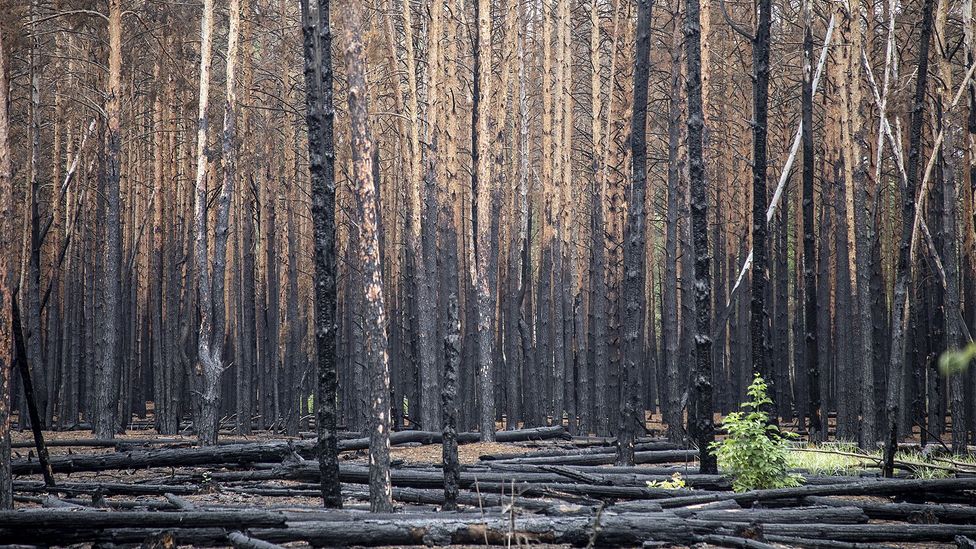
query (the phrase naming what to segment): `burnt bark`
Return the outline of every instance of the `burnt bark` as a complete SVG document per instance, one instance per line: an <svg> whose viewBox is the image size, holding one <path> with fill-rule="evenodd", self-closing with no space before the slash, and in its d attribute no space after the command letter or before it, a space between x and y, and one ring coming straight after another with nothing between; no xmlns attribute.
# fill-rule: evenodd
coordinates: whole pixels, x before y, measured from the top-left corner
<svg viewBox="0 0 976 549"><path fill-rule="evenodd" d="M689 183L691 192L692 232L695 257L694 268L694 288L696 320L694 336L695 342L695 367L692 371L690 382L689 419L689 432L700 452L700 473L717 473L717 461L710 447L714 439L712 384L711 292L712 288L708 236L707 192L702 146L703 142L704 122L702 99L700 2L696 0L686 0L685 41L688 71L686 86L688 97L688 129Z"/></svg>
<svg viewBox="0 0 976 549"><path fill-rule="evenodd" d="M809 419L808 430L811 440L822 440L826 438L822 410L818 333L817 258L814 212L814 183L815 157L813 135L813 37L812 33L813 17L813 0L805 0L803 7L803 22L804 28L803 51L802 114L802 145L803 149L802 182L803 260L803 280L804 284L803 299L804 321L804 371L808 393Z"/></svg>
<svg viewBox="0 0 976 549"><path fill-rule="evenodd" d="M342 502L338 475L337 391L337 282L335 182L334 166L335 152L333 133L334 116L332 70L332 34L330 20L330 0L319 0L317 14L310 14L308 0L303 0L302 5L304 68L306 88L306 122L308 129L309 166L312 194L312 206L314 245L314 295L316 359L316 380L315 405L322 498L327 507L340 508Z"/></svg>
<svg viewBox="0 0 976 549"><path fill-rule="evenodd" d="M653 0L640 0L638 6L636 50L634 64L634 107L632 125L632 184L629 196L624 255L623 300L625 304L623 354L623 369L620 381L622 386L619 410L618 455L618 464L631 466L634 462L634 444L638 429L643 429L643 413L639 391L640 383L643 345L641 328L644 311L645 271L645 201L647 186L647 145L646 132L649 72L650 68L650 31Z"/></svg>
<svg viewBox="0 0 976 549"><path fill-rule="evenodd" d="M888 389L886 397L887 429L883 471L886 477L892 475L898 436L898 420L902 404L902 389L905 365L906 325L909 314L908 292L912 281L911 264L911 243L916 211L915 202L917 187L928 73L928 57L933 24L934 0L924 0L922 8L918 63L910 123L907 180L902 191L902 224L896 268L896 276L892 302L890 326L891 346L890 352Z"/></svg>

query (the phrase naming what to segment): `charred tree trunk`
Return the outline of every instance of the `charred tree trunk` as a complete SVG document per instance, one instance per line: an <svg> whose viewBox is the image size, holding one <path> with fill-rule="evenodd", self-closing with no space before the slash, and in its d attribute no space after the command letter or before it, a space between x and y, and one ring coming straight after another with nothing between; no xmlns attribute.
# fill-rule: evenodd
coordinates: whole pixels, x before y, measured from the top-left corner
<svg viewBox="0 0 976 549"><path fill-rule="evenodd" d="M634 465L634 445L638 429L643 427L643 413L639 391L643 348L641 332L645 286L645 202L647 182L647 148L646 131L649 75L650 65L650 36L652 0L640 0L638 6L636 50L634 65L634 107L632 123L632 184L629 198L624 255L624 271L623 298L626 308L624 320L623 369L620 381L622 389L620 404L619 432L617 437L618 465Z"/></svg>
<svg viewBox="0 0 976 549"><path fill-rule="evenodd" d="M915 200L921 150L922 125L924 121L924 109L927 87L929 49L932 35L934 0L924 0L921 17L920 42L916 83L911 113L907 175L907 180L902 192L902 225L896 269L894 291L892 300L890 332L892 342L890 352L888 389L886 398L887 428L883 472L885 476L892 476L898 436L898 420L902 403L902 389L905 365L906 326L910 309L908 294L912 279L910 260L912 236L916 211Z"/></svg>
<svg viewBox="0 0 976 549"><path fill-rule="evenodd" d="M753 373L761 375L767 382L770 396L775 394L775 380L766 357L767 344L766 337L767 314L766 307L767 263L767 231L766 210L768 206L766 189L767 167L768 103L771 13L772 0L759 0L756 5L757 12L757 28L753 43L753 94L752 225L753 261L750 318L750 332L752 364ZM771 409L770 417L775 421L775 412Z"/></svg>
<svg viewBox="0 0 976 549"><path fill-rule="evenodd" d="M337 395L337 282L335 182L334 168L335 156L333 132L334 117L331 48L330 0L318 0L318 12L314 15L309 12L308 0L302 2L303 41L310 178L312 190L312 207L315 261L314 296L317 383L315 395L316 423L319 445L318 450L322 496L326 507L337 508L342 504L338 472Z"/></svg>
<svg viewBox="0 0 976 549"><path fill-rule="evenodd" d="M804 366L809 403L809 435L811 440L822 440L826 438L822 410L818 334L817 257L814 216L814 195L815 157L813 135L813 38L812 34L813 16L813 0L805 0L803 7L804 38L803 44L802 123L802 144L803 148L802 185L804 311Z"/></svg>
<svg viewBox="0 0 976 549"><path fill-rule="evenodd" d="M678 281L677 267L678 255L679 206L682 171L679 163L682 107L681 102L681 45L679 8L675 5L673 37L672 41L670 85L671 94L668 119L668 168L664 255L665 253L664 276L662 282L662 334L664 365L665 396L662 403L662 418L668 426L668 439L678 442L684 439L683 414L680 404L682 385L679 369L679 319L677 287Z"/></svg>
<svg viewBox="0 0 976 549"><path fill-rule="evenodd" d="M702 99L702 69L700 7L699 0L686 0L685 41L688 71L686 86L688 98L688 129L689 181L691 196L693 246L695 254L694 277L696 318L695 333L695 367L691 375L688 419L689 431L700 452L700 473L717 473L716 458L709 448L714 438L712 386L711 291L711 280L708 236L707 191L702 146L703 142L704 122Z"/></svg>

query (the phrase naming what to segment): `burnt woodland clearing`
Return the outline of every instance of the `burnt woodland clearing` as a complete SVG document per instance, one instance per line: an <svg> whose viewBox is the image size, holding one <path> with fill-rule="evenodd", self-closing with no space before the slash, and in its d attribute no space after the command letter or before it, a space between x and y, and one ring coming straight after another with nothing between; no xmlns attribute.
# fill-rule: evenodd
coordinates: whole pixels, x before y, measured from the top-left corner
<svg viewBox="0 0 976 549"><path fill-rule="evenodd" d="M0 546L358 546L469 545L808 547L976 547L976 163L976 25L970 0L196 0L0 0Z"/></svg>

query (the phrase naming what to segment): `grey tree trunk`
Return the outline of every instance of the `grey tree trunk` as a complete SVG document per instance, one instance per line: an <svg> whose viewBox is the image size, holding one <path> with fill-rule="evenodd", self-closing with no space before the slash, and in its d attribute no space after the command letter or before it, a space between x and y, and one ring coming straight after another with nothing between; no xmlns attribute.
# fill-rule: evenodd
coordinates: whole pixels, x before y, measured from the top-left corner
<svg viewBox="0 0 976 549"><path fill-rule="evenodd" d="M379 251L378 222L374 182L372 176L372 143L369 127L367 99L368 95L363 58L363 47L360 32L362 6L358 0L353 0L344 5L343 20L345 43L344 56L347 70L349 115L351 124L352 182L359 208L362 213L358 256L365 291L364 316L366 343L365 358L370 380L371 419L369 453L370 464L369 471L370 507L372 512L389 512L393 510L389 448L390 409L389 402L390 378L382 276Z"/></svg>
<svg viewBox="0 0 976 549"><path fill-rule="evenodd" d="M120 128L122 15L121 0L110 0L109 6L109 83L106 104L107 125L105 147L105 186L103 194L106 203L105 236L105 265L103 270L104 298L102 317L105 323L97 344L101 348L99 361L96 366L97 394L95 399L94 434L96 438L111 439L115 434L118 409L119 373L121 355L122 313L122 304L120 271L122 258L119 190L121 134Z"/></svg>
<svg viewBox="0 0 976 549"><path fill-rule="evenodd" d="M12 357L13 344L12 310L13 262L11 256L5 253L0 255L0 509L13 509L14 505L12 487L10 436ZM9 139L10 125L6 54L4 49L0 47L0 249L11 250L15 244L13 221L14 216L12 191L13 185ZM4 42L3 29L0 29L0 44Z"/></svg>
<svg viewBox="0 0 976 549"><path fill-rule="evenodd" d="M680 148L682 108L682 87L681 46L683 37L680 28L679 8L675 5L671 48L670 101L668 120L668 160L666 217L665 221L664 274L662 282L662 336L665 378L665 397L662 404L662 417L668 428L668 438L675 442L684 440L683 410L680 403L682 382L679 373L679 320L677 284L679 209L680 180L682 176L678 157Z"/></svg>

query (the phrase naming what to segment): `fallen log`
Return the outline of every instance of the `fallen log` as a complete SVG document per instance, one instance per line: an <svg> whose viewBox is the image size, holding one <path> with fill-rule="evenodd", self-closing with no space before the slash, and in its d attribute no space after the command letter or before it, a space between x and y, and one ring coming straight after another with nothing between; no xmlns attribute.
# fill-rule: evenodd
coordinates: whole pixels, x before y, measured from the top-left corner
<svg viewBox="0 0 976 549"><path fill-rule="evenodd" d="M699 537L699 541L711 544L726 547L732 547L744 549L777 549L774 545L751 539L726 535L704 535Z"/></svg>
<svg viewBox="0 0 976 549"><path fill-rule="evenodd" d="M729 523L781 523L785 524L811 522L829 524L860 524L868 522L868 516L858 507L839 507L818 506L787 509L765 509L759 508L716 510L703 510L693 513L690 518L701 520Z"/></svg>
<svg viewBox="0 0 976 549"><path fill-rule="evenodd" d="M494 508L511 506L515 508L548 515L585 515L592 514L596 500L578 499L576 503L522 497L509 494L479 493L463 490L458 494L458 504L481 508ZM237 487L223 487L223 491L236 493L269 497L301 497L318 498L321 494L318 485L300 485L285 487L249 486ZM393 499L399 503L442 505L444 501L444 489L431 489L394 487L392 491ZM342 485L342 493L344 497L354 498L366 501L369 497L368 490L359 486Z"/></svg>
<svg viewBox="0 0 976 549"><path fill-rule="evenodd" d="M248 536L238 531L227 533L227 539L238 549L281 549L281 546Z"/></svg>
<svg viewBox="0 0 976 549"><path fill-rule="evenodd" d="M278 462L294 453L306 458L314 457L316 441L312 440L244 443L212 447L135 450L111 454L59 456L50 460L53 471L66 473L123 469L142 469L156 467L182 467L236 463L241 464L265 462ZM558 426L510 431L501 431L496 434L498 442L510 442L564 438L569 436L563 427ZM391 444L412 443L433 444L441 442L441 432L401 431L390 435ZM13 460L11 468L14 475L37 474L43 469L38 462L26 460ZM340 451L368 449L368 438L339 441ZM473 443L481 439L477 433L460 433L458 443Z"/></svg>
<svg viewBox="0 0 976 549"><path fill-rule="evenodd" d="M903 494L910 494L914 497L925 497L929 493L939 493L976 490L976 478L955 478L951 479L883 479L824 485L806 485L797 487L748 491L739 493L725 492L714 492L702 494L686 495L657 500L663 508L677 507L728 499L734 500L741 504L767 500L786 499L795 499L812 496L848 495L867 496L883 496Z"/></svg>
<svg viewBox="0 0 976 549"><path fill-rule="evenodd" d="M94 482L90 483L78 482L62 483L55 487L50 487L38 482L28 481L13 481L13 492L31 493L100 494L104 496L119 495L150 495L163 496L168 493L183 495L189 495L198 493L204 489L200 486L194 485L187 486L169 485L159 485L115 483L104 483Z"/></svg>
<svg viewBox="0 0 976 549"><path fill-rule="evenodd" d="M113 448L136 448L142 446L181 445L192 445L196 442L191 439L161 438L115 439L76 438L49 440L45 442L48 448L55 447ZM11 449L34 448L34 442L21 440L11 442Z"/></svg>
<svg viewBox="0 0 976 549"><path fill-rule="evenodd" d="M387 545L421 545L539 543L601 546L605 547L632 546L648 541L685 544L701 541L704 536L743 536L737 532L741 524L682 518L666 513L617 514L606 512L597 517L484 517L443 514L433 516L390 515L338 520L291 521L268 527L252 520L230 527L216 519L217 512L207 511L209 523L199 520L188 523L187 518L201 513L176 512L134 513L41 510L32 512L32 517L45 513L52 514L48 520L33 521L22 511L0 513L0 538L11 543L37 543L57 539L62 543L105 541L134 543L163 528L172 528L177 543L204 545L226 543L226 531L220 527L240 528L240 524L250 524L244 535L272 543L305 542L321 546L352 545L372 546ZM850 547L829 542L863 543L892 542L908 543L951 542L957 536L975 536L975 525L845 524L806 523L802 524L766 523L762 528L768 541L781 543L785 540L816 540L820 547ZM268 515L280 521L283 514L240 511L225 514L239 521ZM112 527L123 522L117 518L124 514L139 515L141 522L138 528L128 525ZM61 513L57 520L53 520L54 513ZM145 518L152 518L154 523L148 524Z"/></svg>
<svg viewBox="0 0 976 549"><path fill-rule="evenodd" d="M253 527L268 526L283 526L287 520L279 513L263 511L187 511L161 512L113 511L44 509L22 509L11 511L0 511L0 529L10 530L29 529L57 529L61 528L83 530L132 527L145 528L197 528L218 527L235 528L244 523Z"/></svg>
<svg viewBox="0 0 976 549"><path fill-rule="evenodd" d="M660 488L597 485L558 483L529 483L516 481L513 487L513 483L479 482L477 488L482 491L496 493L512 492L513 488L516 494L527 497L559 497L558 494L564 494L604 499L656 499L672 497L676 494L689 494L691 490L672 490Z"/></svg>
<svg viewBox="0 0 976 549"><path fill-rule="evenodd" d="M596 466L525 464L517 464L489 461L484 464L493 471L503 471L515 473L536 473L541 471L556 472L557 468L562 471L577 472L583 475L591 476L600 482L587 482L591 484L606 484L624 486L646 486L646 482L671 480L675 473L679 473L688 487L706 490L731 490L731 481L726 477L722 475L701 474L672 468L641 467Z"/></svg>
<svg viewBox="0 0 976 549"><path fill-rule="evenodd" d="M249 534L277 543L304 541L318 546L360 545L364 546L409 545L488 544L500 545L538 543L586 546L592 542L593 546L606 547L633 546L649 539L684 544L694 543L697 533L688 527L687 521L671 517L625 516L603 515L594 531L593 517L543 518L487 518L477 521L467 521L446 519L430 520L401 519L396 521L367 519L353 523L318 522L302 523L290 523L286 529L252 529Z"/></svg>
<svg viewBox="0 0 976 549"><path fill-rule="evenodd" d="M616 454L608 452L588 454L573 454L557 456L549 456L523 457L500 460L505 463L518 464L576 465L608 465L616 462ZM635 453L635 464L655 464L696 461L698 454L697 450L661 450L659 451L644 451Z"/></svg>
<svg viewBox="0 0 976 549"><path fill-rule="evenodd" d="M968 523L976 520L976 507L969 505L928 503L924 504L906 503L885 503L837 498L810 496L803 501L816 505L824 505L837 507L858 506L870 519L887 520L894 520L917 523L937 521L941 523Z"/></svg>
<svg viewBox="0 0 976 549"><path fill-rule="evenodd" d="M812 539L789 536L775 535L765 535L767 541L781 544L790 547L797 547L815 549L897 549L890 545L870 543L847 542L822 539Z"/></svg>
<svg viewBox="0 0 976 549"><path fill-rule="evenodd" d="M797 537L809 539L820 539L861 543L888 542L916 543L929 542L951 542L957 535L976 536L976 525L909 524L893 523L871 524L827 524L805 523L803 524L764 524L763 528L767 536L772 535ZM694 519L688 522L695 523Z"/></svg>
<svg viewBox="0 0 976 549"><path fill-rule="evenodd" d="M151 500L122 500L115 498L113 499L105 499L101 502L103 507L112 509L129 510L174 510L178 508L167 501ZM14 502L38 504L43 504L44 498L32 496L26 496L14 495ZM76 498L63 498L62 501L85 508L93 508L93 502L90 500L84 500Z"/></svg>
<svg viewBox="0 0 976 549"><path fill-rule="evenodd" d="M598 447L575 448L561 448L542 450L525 453L510 453L486 454L479 457L480 461L497 461L517 459L552 457L575 455L615 454L617 450L611 446L596 446ZM634 451L662 451L687 449L677 444L664 441L637 443Z"/></svg>
<svg viewBox="0 0 976 549"><path fill-rule="evenodd" d="M55 472L68 473L84 471L99 471L125 469L141 469L155 467L185 467L231 463L246 463L278 461L295 451L304 448L311 452L313 445L304 441L294 444L281 442L263 443L251 443L222 446L194 448L139 450L109 454L59 456L51 460L51 466ZM35 474L40 472L40 465L36 462L21 460L14 460L11 466L12 473L16 475Z"/></svg>
<svg viewBox="0 0 976 549"><path fill-rule="evenodd" d="M191 528L162 528L128 527L121 528L86 529L40 528L32 530L24 529L0 529L0 538L4 543L47 546L53 540L58 540L59 545L85 544L89 543L108 546L117 545L137 545L147 547L175 547L179 545L200 546L227 546L227 527Z"/></svg>

